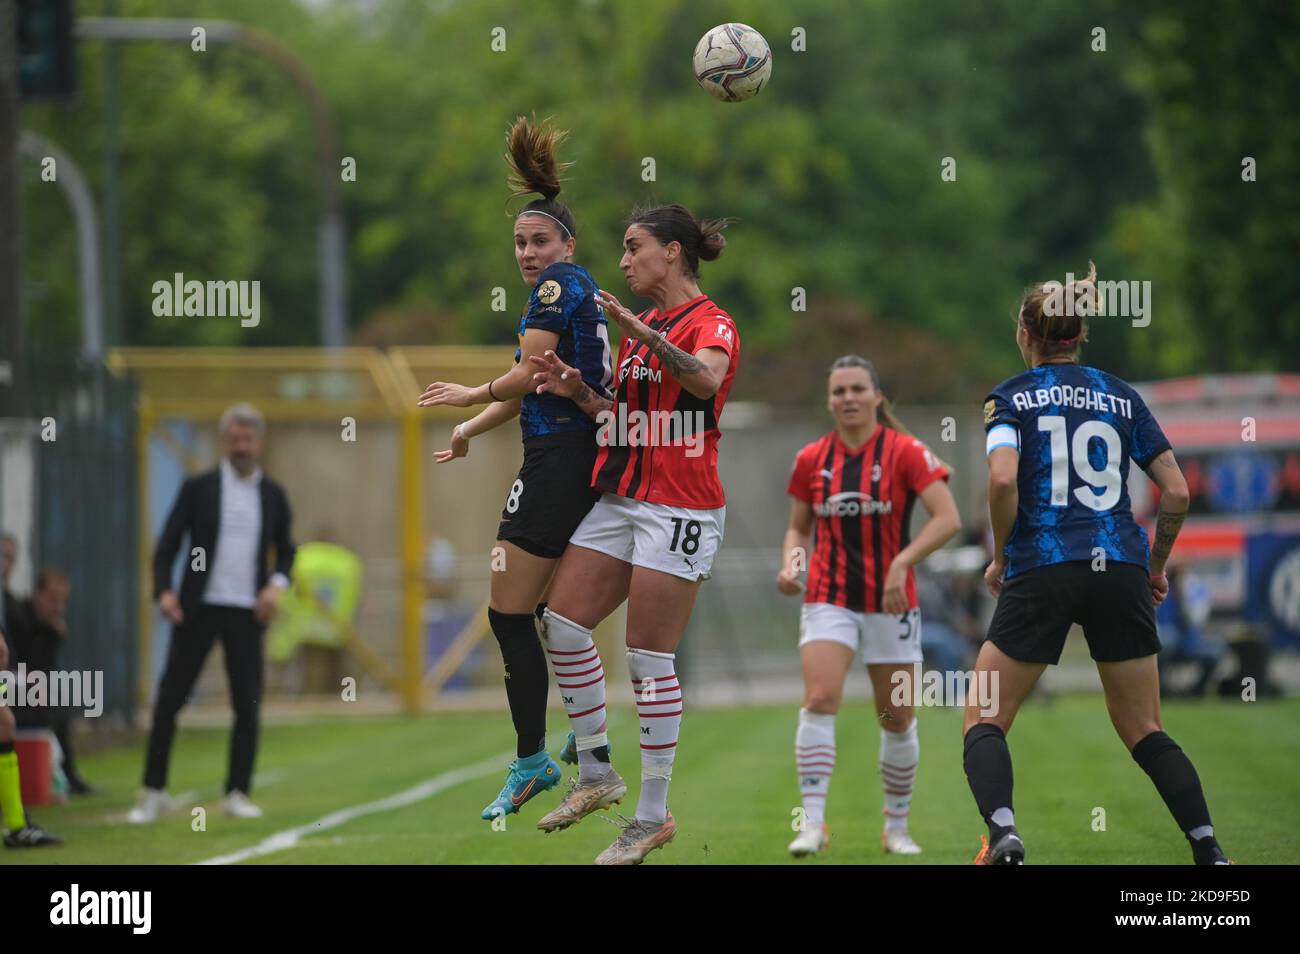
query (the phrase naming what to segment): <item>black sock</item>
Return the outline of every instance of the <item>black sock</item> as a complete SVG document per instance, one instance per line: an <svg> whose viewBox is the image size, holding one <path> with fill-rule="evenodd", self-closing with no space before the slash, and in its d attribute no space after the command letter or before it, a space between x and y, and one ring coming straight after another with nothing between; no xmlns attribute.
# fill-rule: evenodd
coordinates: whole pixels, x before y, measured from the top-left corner
<svg viewBox="0 0 1300 954"><path fill-rule="evenodd" d="M537 632L533 614L504 614L488 608L489 623L501 649L506 671L505 685L512 718L517 734L517 756L525 759L545 749L545 731L546 707L549 688L549 674L545 656Z"/></svg>
<svg viewBox="0 0 1300 954"><path fill-rule="evenodd" d="M978 723L965 734L963 749L963 761L968 783L977 803L981 815L989 827L991 845L1010 828L995 825L990 817L999 808L1012 809L1013 771L1009 749L1003 732L998 726L988 723Z"/></svg>
<svg viewBox="0 0 1300 954"><path fill-rule="evenodd" d="M1212 824L1200 781L1192 763L1178 745L1164 731L1156 731L1146 736L1135 745L1132 751L1133 758L1151 779L1182 831L1186 834L1198 828Z"/></svg>

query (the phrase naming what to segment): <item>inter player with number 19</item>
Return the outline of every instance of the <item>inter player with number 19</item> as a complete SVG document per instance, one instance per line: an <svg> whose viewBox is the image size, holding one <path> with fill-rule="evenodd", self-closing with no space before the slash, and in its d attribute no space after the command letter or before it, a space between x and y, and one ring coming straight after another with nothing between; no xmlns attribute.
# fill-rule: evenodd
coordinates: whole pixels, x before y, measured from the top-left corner
<svg viewBox="0 0 1300 954"><path fill-rule="evenodd" d="M1166 437L1136 390L1111 374L1078 364L1078 351L1086 336L1086 313L1095 307L1097 290L1095 266L1084 281L1035 285L1025 294L1017 317L1016 342L1029 370L996 386L984 406L989 474L988 498L996 551L984 579L998 603L976 665L976 686L992 685L996 699L968 701L964 729L964 765L970 786L989 833L975 862L982 864L1020 864L1026 855L1012 806L1012 764L1006 737L1021 704L1047 666L1058 662L1071 624L1080 624L1100 675L1112 724L1139 766L1147 773L1189 842L1197 864L1228 864L1217 842L1199 778L1186 753L1162 730L1156 653L1160 650L1153 607L1169 594L1165 566L1188 506L1188 488ZM1145 471L1161 490L1155 540L1148 557L1148 537L1132 516L1127 488L1130 458Z"/></svg>

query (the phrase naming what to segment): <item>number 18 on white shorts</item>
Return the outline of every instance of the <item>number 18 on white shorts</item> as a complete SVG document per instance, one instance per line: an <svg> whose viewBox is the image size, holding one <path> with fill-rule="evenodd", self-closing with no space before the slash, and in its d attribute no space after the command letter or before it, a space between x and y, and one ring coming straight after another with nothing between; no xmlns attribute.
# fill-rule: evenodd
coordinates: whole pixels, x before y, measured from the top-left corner
<svg viewBox="0 0 1300 954"><path fill-rule="evenodd" d="M804 603L801 612L799 646L818 640L828 640L840 643L861 654L863 664L896 663L915 663L922 661L921 642L921 622L919 609L914 608L903 614L863 613L828 603Z"/></svg>
<svg viewBox="0 0 1300 954"><path fill-rule="evenodd" d="M703 510L651 503L604 492L569 540L571 544L601 552L633 565L649 568L694 581L709 578L712 564L722 540L725 520L725 507Z"/></svg>

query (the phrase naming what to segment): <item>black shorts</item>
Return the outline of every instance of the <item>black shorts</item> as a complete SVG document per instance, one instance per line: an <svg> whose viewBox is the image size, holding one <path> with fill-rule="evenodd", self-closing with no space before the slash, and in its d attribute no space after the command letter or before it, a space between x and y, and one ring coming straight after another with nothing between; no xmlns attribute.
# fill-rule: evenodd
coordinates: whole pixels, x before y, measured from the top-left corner
<svg viewBox="0 0 1300 954"><path fill-rule="evenodd" d="M497 538L511 543L536 556L553 559L562 555L572 534L600 497L600 492L590 488L597 449L595 431L541 436L524 441L524 461L516 479L512 484L502 513Z"/></svg>
<svg viewBox="0 0 1300 954"><path fill-rule="evenodd" d="M1002 589L988 633L988 639L1009 656L1021 662L1055 664L1059 661L1071 623L1081 624L1092 658L1099 662L1117 662L1153 655L1160 649L1155 620L1154 602L1146 568L1135 564L1108 562L1104 571L1093 571L1091 561L1075 561L1034 568L1012 578Z"/></svg>

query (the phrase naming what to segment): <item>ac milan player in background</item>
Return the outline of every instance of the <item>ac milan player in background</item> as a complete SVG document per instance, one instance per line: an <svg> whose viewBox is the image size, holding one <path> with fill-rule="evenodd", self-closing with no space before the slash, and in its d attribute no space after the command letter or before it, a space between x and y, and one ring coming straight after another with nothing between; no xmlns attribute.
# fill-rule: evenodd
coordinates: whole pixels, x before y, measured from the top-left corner
<svg viewBox="0 0 1300 954"><path fill-rule="evenodd" d="M800 626L800 648L806 692L794 743L806 824L788 848L795 857L816 854L830 844L824 808L836 759L835 722L847 673L858 652L869 671L881 732L879 761L884 795L883 848L889 853L920 854L908 831L908 816L919 757L919 741L911 702L913 665L921 662L921 623L912 567L952 538L960 528L960 518L947 481L949 470L896 420L871 362L854 355L839 358L830 366L828 404L836 429L798 451L787 491L794 498L776 586L787 595L805 594ZM914 540L909 539L910 518L918 497L931 516ZM816 519L816 546L809 564L807 556ZM804 566L809 570L806 589L799 579Z"/></svg>
<svg viewBox="0 0 1300 954"><path fill-rule="evenodd" d="M565 828L624 797L626 784L608 761L603 668L591 637L593 628L627 599L627 656L640 718L642 785L636 814L596 864L635 864L675 836L676 824L666 802L684 704L673 657L690 617L700 582L707 577L724 532L725 498L717 470L718 421L738 364L739 338L733 319L699 290L698 261L716 259L725 245L722 220L700 222L682 206L671 205L635 212L625 233L621 267L634 294L652 299L655 307L637 317L604 290L597 293L607 315L612 316L622 333L614 400L603 399L550 353L536 360L538 389L567 395L601 424L592 485L603 495L575 532L558 567L542 622L546 646L576 735L580 772L560 806L538 823L546 832Z"/></svg>

